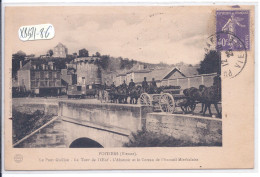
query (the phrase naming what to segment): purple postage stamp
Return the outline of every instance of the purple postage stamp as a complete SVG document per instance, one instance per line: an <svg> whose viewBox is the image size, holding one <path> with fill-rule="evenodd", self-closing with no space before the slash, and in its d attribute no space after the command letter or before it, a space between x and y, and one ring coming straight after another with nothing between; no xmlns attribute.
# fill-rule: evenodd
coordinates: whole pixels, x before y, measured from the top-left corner
<svg viewBox="0 0 260 177"><path fill-rule="evenodd" d="M237 51L246 50L250 50L250 42L249 27L250 29L249 22L249 10L217 10L216 13L216 31L219 32L224 32L217 36L217 45L222 45L221 50L227 50Z"/></svg>

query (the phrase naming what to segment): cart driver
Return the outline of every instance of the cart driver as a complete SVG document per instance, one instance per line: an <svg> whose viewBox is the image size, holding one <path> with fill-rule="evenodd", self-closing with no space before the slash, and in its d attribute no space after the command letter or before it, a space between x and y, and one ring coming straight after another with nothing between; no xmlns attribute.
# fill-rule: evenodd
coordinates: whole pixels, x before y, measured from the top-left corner
<svg viewBox="0 0 260 177"><path fill-rule="evenodd" d="M122 85L120 86L123 88L127 88L127 84L125 82L125 80L124 80Z"/></svg>
<svg viewBox="0 0 260 177"><path fill-rule="evenodd" d="M144 81L142 83L142 87L145 92L147 92L149 87L147 81L146 82L146 77L144 77Z"/></svg>
<svg viewBox="0 0 260 177"><path fill-rule="evenodd" d="M157 88L157 86L156 82L154 78L152 78L152 81L150 85L150 91L153 93L155 93Z"/></svg>
<svg viewBox="0 0 260 177"><path fill-rule="evenodd" d="M151 87L156 88L157 88L157 86L156 82L154 78L152 78Z"/></svg>
<svg viewBox="0 0 260 177"><path fill-rule="evenodd" d="M135 86L135 82L134 84L133 80L132 78L129 84L129 89L132 90Z"/></svg>

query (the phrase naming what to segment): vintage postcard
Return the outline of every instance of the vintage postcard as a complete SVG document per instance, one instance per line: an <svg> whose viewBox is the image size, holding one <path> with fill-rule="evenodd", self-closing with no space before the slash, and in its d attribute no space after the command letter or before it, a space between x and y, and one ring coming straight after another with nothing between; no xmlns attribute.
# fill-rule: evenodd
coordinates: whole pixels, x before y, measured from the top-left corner
<svg viewBox="0 0 260 177"><path fill-rule="evenodd" d="M4 107L4 140L5 170L82 170L115 169L225 169L254 168L254 100L255 6L218 6L211 6L70 6L35 6L27 7L5 6L4 49Z"/></svg>

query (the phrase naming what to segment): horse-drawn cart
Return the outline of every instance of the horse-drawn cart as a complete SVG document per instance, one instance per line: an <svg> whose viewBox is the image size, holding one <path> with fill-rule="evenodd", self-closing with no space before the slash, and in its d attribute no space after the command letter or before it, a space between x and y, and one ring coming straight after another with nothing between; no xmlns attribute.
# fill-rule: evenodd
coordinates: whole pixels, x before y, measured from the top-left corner
<svg viewBox="0 0 260 177"><path fill-rule="evenodd" d="M151 94L145 93L141 94L140 99L140 103L143 105L149 106L153 106L154 110L159 110L163 112L170 113L174 113L176 109L176 107L180 107L184 113L188 113L193 112L196 106L196 102L190 98L182 94L181 95L181 90L179 86L168 86L170 87L165 87L160 94Z"/></svg>
<svg viewBox="0 0 260 177"><path fill-rule="evenodd" d="M128 92L127 94L127 89L119 87L110 87L103 89L99 90L99 98L102 104L103 102L107 103L111 103L109 102L116 103L125 103L127 102Z"/></svg>

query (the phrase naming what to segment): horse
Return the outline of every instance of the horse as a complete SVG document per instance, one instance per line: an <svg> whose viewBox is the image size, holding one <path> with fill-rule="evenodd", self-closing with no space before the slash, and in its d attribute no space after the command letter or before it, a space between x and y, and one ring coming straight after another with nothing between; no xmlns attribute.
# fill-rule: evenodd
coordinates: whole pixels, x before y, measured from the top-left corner
<svg viewBox="0 0 260 177"><path fill-rule="evenodd" d="M111 87L110 91L109 92L109 99L110 99L112 103L117 103L118 99L118 90L117 92L118 88L116 87Z"/></svg>
<svg viewBox="0 0 260 177"><path fill-rule="evenodd" d="M208 108L210 116L212 116L211 110L210 108L211 104L215 104L214 105L219 117L221 117L221 114L218 108L217 104L220 100L221 102L221 79L219 75L218 75L213 78L213 86L209 87L205 87L204 85L200 85L199 88L200 93L202 101L203 105L204 103L204 108L203 115L205 115L205 113L207 110ZM202 108L203 110L203 106L202 104Z"/></svg>
<svg viewBox="0 0 260 177"><path fill-rule="evenodd" d="M116 94L118 102L121 103L123 103L127 104L128 92L128 88L126 87L118 86L116 90L117 90Z"/></svg>
<svg viewBox="0 0 260 177"><path fill-rule="evenodd" d="M131 88L129 88L130 103L131 104L137 104L138 99L142 93L142 87L139 85Z"/></svg>
<svg viewBox="0 0 260 177"><path fill-rule="evenodd" d="M220 88L219 90L218 86L214 85L210 87L207 87L201 84L199 88L200 100L204 106L202 104L203 115L204 117L207 110L208 109L210 116L212 116L211 109L211 104L214 104L216 110L219 117L221 116L221 114L218 108L217 102L218 103L221 99Z"/></svg>
<svg viewBox="0 0 260 177"><path fill-rule="evenodd" d="M197 88L193 87L189 88L185 89L184 88L183 93L187 98L183 99L183 100L180 104L181 108L183 112L187 112L188 111L188 107L194 105L196 100L198 100L200 98L198 94L196 94L200 91ZM193 109L192 112L193 114Z"/></svg>

